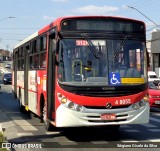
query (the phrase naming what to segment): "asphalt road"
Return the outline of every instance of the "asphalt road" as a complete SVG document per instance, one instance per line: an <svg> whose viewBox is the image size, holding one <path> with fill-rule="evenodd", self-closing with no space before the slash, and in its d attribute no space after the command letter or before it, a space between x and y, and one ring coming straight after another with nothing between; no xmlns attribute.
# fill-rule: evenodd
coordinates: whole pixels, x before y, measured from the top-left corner
<svg viewBox="0 0 160 151"><path fill-rule="evenodd" d="M0 62L0 69L1 69L2 67L2 71L0 70L0 76L2 73L1 72L4 71L8 72L12 72L12 69L10 68L5 68L5 66L7 63L12 64L12 62L10 61L2 61L4 62Z"/></svg>
<svg viewBox="0 0 160 151"><path fill-rule="evenodd" d="M160 150L160 109L152 109L150 115L150 121L148 124L138 125L127 125L121 126L119 132L110 131L107 127L93 128L89 127L85 128L62 128L56 129L50 132L46 132L42 124L38 118L29 113L23 113L23 114L19 112L18 103L16 99L12 95L11 89L11 85L5 85L1 84L2 89L0 92L0 120L2 128L5 128L4 134L6 138L9 143L11 142L17 144L21 144L18 146L12 146L15 148L10 150L22 150L21 148L25 148L24 144L30 144L29 148L33 148L30 146L35 144L39 147L41 147L44 149L36 149L39 150L71 150L84 150L91 150L95 151L108 150L125 150L123 147L126 147L126 150L136 150L139 151L148 149L149 150ZM30 150L34 150L34 149L27 149Z"/></svg>

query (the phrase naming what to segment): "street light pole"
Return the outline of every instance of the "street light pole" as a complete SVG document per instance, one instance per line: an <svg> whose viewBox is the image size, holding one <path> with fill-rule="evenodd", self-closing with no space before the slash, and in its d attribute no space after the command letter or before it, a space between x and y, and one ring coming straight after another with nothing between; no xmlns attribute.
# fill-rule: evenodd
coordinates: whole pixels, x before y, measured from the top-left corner
<svg viewBox="0 0 160 151"><path fill-rule="evenodd" d="M1 19L0 20L1 21L8 19L16 18L14 17L10 17L12 16Z"/></svg>
<svg viewBox="0 0 160 151"><path fill-rule="evenodd" d="M11 16L9 17L8 17L0 19L0 21L5 21L3 20L9 19L16 18ZM0 37L0 41L1 43L1 39ZM5 52L5 51L6 50L2 51Z"/></svg>
<svg viewBox="0 0 160 151"><path fill-rule="evenodd" d="M136 8L135 7L127 6L128 7L135 10L145 17L153 23L158 27L160 28L160 26L157 24L152 20L140 11Z"/></svg>

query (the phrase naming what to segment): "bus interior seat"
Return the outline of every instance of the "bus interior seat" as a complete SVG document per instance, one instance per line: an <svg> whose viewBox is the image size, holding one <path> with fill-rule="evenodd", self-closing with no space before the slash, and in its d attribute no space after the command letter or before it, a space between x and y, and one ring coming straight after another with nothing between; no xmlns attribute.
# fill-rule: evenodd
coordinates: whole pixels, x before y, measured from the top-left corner
<svg viewBox="0 0 160 151"><path fill-rule="evenodd" d="M140 78L141 76L141 75L137 69L133 68L129 68L127 71L127 73L126 77L131 77Z"/></svg>
<svg viewBox="0 0 160 151"><path fill-rule="evenodd" d="M119 72L120 73L120 77L124 78L122 77L126 78L129 77L140 78L141 76L138 70L134 68L130 68L128 69L121 69L116 72Z"/></svg>

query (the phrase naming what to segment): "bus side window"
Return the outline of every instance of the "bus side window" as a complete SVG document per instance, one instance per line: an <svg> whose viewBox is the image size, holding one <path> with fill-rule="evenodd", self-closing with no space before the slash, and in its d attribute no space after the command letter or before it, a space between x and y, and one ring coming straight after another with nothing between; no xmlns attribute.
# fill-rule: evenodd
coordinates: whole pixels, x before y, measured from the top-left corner
<svg viewBox="0 0 160 151"><path fill-rule="evenodd" d="M33 61L33 56L30 56L29 62L30 66L30 69L33 69L33 63L32 59Z"/></svg>
<svg viewBox="0 0 160 151"><path fill-rule="evenodd" d="M40 63L39 61L40 65L39 63L40 68L44 68L42 69L46 68L46 35L44 35L44 36L40 38L40 53L39 55L40 59Z"/></svg>
<svg viewBox="0 0 160 151"><path fill-rule="evenodd" d="M40 56L40 68L45 68L46 66L46 53L42 53Z"/></svg>
<svg viewBox="0 0 160 151"><path fill-rule="evenodd" d="M38 68L39 66L39 55L34 55L33 58L33 68Z"/></svg>

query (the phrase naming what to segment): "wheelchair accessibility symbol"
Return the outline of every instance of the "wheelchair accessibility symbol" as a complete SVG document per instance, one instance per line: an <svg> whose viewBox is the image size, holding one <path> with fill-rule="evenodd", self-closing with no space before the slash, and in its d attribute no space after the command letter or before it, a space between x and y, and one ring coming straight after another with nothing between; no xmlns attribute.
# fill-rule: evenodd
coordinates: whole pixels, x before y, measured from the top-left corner
<svg viewBox="0 0 160 151"><path fill-rule="evenodd" d="M110 77L110 85L120 85L121 83L121 82L120 78L121 80L120 75L119 73L110 73L109 77L110 75L109 79Z"/></svg>

